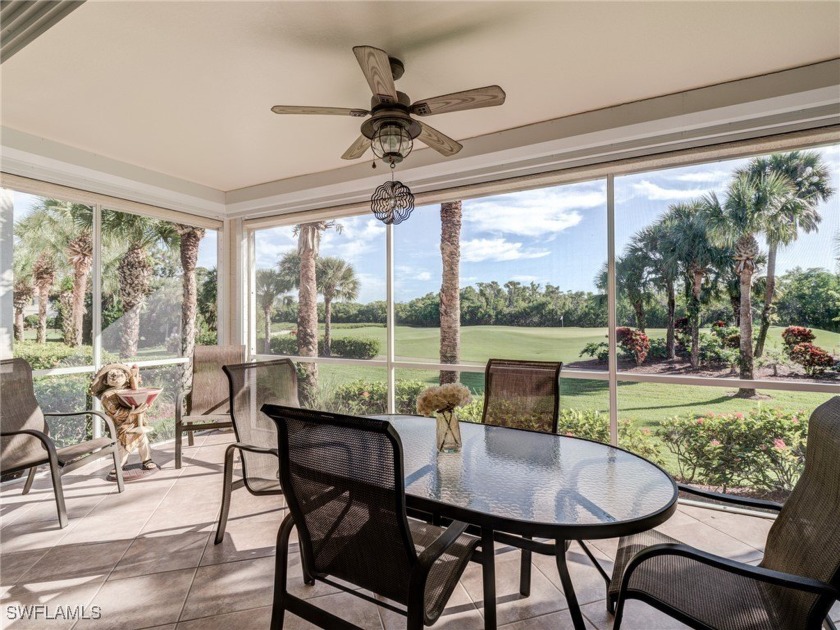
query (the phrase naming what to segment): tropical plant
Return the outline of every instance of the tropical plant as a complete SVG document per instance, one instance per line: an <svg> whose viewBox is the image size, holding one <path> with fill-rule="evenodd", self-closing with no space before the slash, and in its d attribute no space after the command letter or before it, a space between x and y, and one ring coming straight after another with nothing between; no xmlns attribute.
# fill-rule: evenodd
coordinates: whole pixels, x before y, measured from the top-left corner
<svg viewBox="0 0 840 630"><path fill-rule="evenodd" d="M325 257L317 259L316 268L316 284L324 299L324 321L325 325L324 344L324 356L331 357L331 327L332 311L331 307L333 300L353 301L358 297L359 287L359 282L352 265L342 259L334 257Z"/></svg>
<svg viewBox="0 0 840 630"><path fill-rule="evenodd" d="M462 201L454 201L441 204L440 212L441 222L441 234L440 245L442 265L442 276L439 307L440 317L440 364L457 364L460 359L460 276L459 272L460 258L460 236L462 220ZM439 384L455 383L459 381L459 372L452 370L440 370Z"/></svg>
<svg viewBox="0 0 840 630"><path fill-rule="evenodd" d="M792 202L793 187L787 177L774 173L755 176L742 172L736 176L727 189L727 196L722 204L713 192L704 198L704 213L712 242L721 247L733 247L732 259L735 271L739 276L740 303L740 379L752 380L754 368L752 336L753 324L751 306L752 283L757 267L760 251L756 236L764 232L767 227L768 217L775 215L779 208ZM742 397L755 397L755 389L742 387L737 394Z"/></svg>
<svg viewBox="0 0 840 630"><path fill-rule="evenodd" d="M17 343L24 340L24 310L31 302L35 293L32 270L36 257L35 251L28 247L21 247L16 244L14 249L13 266L13 275L14 279L13 292L14 326L14 338Z"/></svg>
<svg viewBox="0 0 840 630"><path fill-rule="evenodd" d="M32 270L38 301L38 324L36 341L41 344L46 343L47 319L47 310L50 292L56 273L56 265L51 253L44 251L38 257L33 264Z"/></svg>
<svg viewBox="0 0 840 630"><path fill-rule="evenodd" d="M205 235L205 229L198 227L182 224L174 224L174 228L178 235L180 259L182 270L183 297L181 307L181 320L180 353L181 357L192 357L195 348L196 336L196 321L198 301L198 290L196 272L200 243ZM180 371L181 389L186 390L191 387L192 371L185 364Z"/></svg>
<svg viewBox="0 0 840 630"><path fill-rule="evenodd" d="M277 299L281 295L291 290L293 286L290 279L285 277L278 271L274 269L258 269L256 273L256 294L257 308L261 311L264 321L264 346L263 351L267 354L271 352L271 320Z"/></svg>
<svg viewBox="0 0 840 630"><path fill-rule="evenodd" d="M754 178L776 174L787 179L793 187L793 193L786 203L772 207L772 213L767 217L764 230L768 246L766 277L763 306L760 317L760 326L754 353L757 358L763 354L767 334L771 323L772 305L776 290L776 261L778 248L788 245L797 239L800 232L809 233L818 229L821 218L818 208L819 203L828 200L834 192L829 185L831 177L829 170L817 152L792 151L754 159L741 171Z"/></svg>
<svg viewBox="0 0 840 630"><path fill-rule="evenodd" d="M122 325L120 332L119 354L123 358L130 358L136 356L138 347L140 322L140 313L150 289L153 267L149 257L148 248L158 241L171 248L176 242L177 232L173 224L148 217L115 211L105 211L103 215L103 234L107 234L109 238L127 245L127 249L120 259L117 268L117 275L119 283L119 297L123 307Z"/></svg>

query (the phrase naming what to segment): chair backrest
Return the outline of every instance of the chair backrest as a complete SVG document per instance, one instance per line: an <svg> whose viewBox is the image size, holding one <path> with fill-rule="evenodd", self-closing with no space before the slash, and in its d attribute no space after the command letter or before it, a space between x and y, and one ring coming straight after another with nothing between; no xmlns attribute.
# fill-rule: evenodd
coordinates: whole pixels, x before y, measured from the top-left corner
<svg viewBox="0 0 840 630"><path fill-rule="evenodd" d="M222 370L223 365L242 363L245 359L245 347L240 345L231 345L225 346L209 345L195 347L192 366L193 373L192 382L192 389L188 398L187 411L188 415L202 415L225 414L229 413L228 387L227 380Z"/></svg>
<svg viewBox="0 0 840 630"><path fill-rule="evenodd" d="M276 404L292 407L299 407L297 377L295 365L290 359L224 365L223 369L227 377L232 421L237 441L258 447L277 449L276 428L273 421L260 410L264 404ZM243 475L250 488L259 487L267 482L276 485L278 481L278 460L274 455L242 451Z"/></svg>
<svg viewBox="0 0 840 630"><path fill-rule="evenodd" d="M31 366L24 360L19 358L0 360L0 406L3 410L0 414L0 431L7 432L29 429L43 432L47 430L44 416L35 397ZM38 459L43 459L46 455L46 451L41 442L33 436L22 435L18 436L0 438L0 460L4 469L10 469L21 463Z"/></svg>
<svg viewBox="0 0 840 630"><path fill-rule="evenodd" d="M557 429L559 406L559 378L562 362L529 361L490 359L487 364L485 372L485 396L482 422L486 424L539 431L549 433L555 433Z"/></svg>
<svg viewBox="0 0 840 630"><path fill-rule="evenodd" d="M840 396L836 396L815 409L810 418L804 471L770 530L761 566L771 569L821 580L840 588ZM799 624L810 615L820 615L820 607L832 605L819 600L812 595L786 592L778 595L784 599L784 608Z"/></svg>
<svg viewBox="0 0 840 630"><path fill-rule="evenodd" d="M277 423L282 488L296 525L306 567L316 575L336 577L407 605L409 578L417 560L406 516L402 445L399 436L387 421L273 406L268 406L265 411Z"/></svg>

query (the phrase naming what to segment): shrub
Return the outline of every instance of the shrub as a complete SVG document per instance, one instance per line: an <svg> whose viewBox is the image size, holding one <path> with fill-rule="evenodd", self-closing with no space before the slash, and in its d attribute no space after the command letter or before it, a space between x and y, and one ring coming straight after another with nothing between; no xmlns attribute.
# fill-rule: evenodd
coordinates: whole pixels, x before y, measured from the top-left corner
<svg viewBox="0 0 840 630"><path fill-rule="evenodd" d="M635 360L637 366L643 364L650 349L650 341L647 335L640 330L627 327L617 327L616 334L617 344L629 355Z"/></svg>
<svg viewBox="0 0 840 630"><path fill-rule="evenodd" d="M714 334L700 333L699 340L700 362L710 364L723 364L733 367L738 365L740 360L740 356L737 343L734 349L730 346L725 337Z"/></svg>
<svg viewBox="0 0 840 630"><path fill-rule="evenodd" d="M93 365L92 346L70 347L61 342L50 342L43 344L39 344L33 341L26 340L14 343L14 356L26 360L34 370L89 365ZM117 360L116 355L102 351L103 364Z"/></svg>
<svg viewBox="0 0 840 630"><path fill-rule="evenodd" d="M715 322L712 327L712 334L719 339L724 348L739 349L740 345L740 331L738 327L732 326L727 326L722 322Z"/></svg>
<svg viewBox="0 0 840 630"><path fill-rule="evenodd" d="M349 338L339 338L331 340L331 355L345 358L360 359L371 359L378 355L380 350L380 346L378 340L374 339L370 339L347 337ZM319 353L321 349L321 343L319 343Z"/></svg>
<svg viewBox="0 0 840 630"><path fill-rule="evenodd" d="M609 354L609 347L607 342L591 342L586 344L578 356L590 356L599 360L600 361L607 361Z"/></svg>
<svg viewBox="0 0 840 630"><path fill-rule="evenodd" d="M648 354L648 358L659 360L665 360L668 358L667 351L667 346L666 339L662 338L650 339L650 348Z"/></svg>
<svg viewBox="0 0 840 630"><path fill-rule="evenodd" d="M558 433L562 435L571 435L609 444L610 438L609 415L595 410L581 410L565 408L560 410L558 421ZM655 462L661 463L660 447L653 438L652 433L647 429L639 429L629 419L619 420L618 433L620 446Z"/></svg>
<svg viewBox="0 0 840 630"><path fill-rule="evenodd" d="M725 491L729 488L746 486L767 491L790 490L803 471L807 433L807 422L802 413L786 413L781 410L759 407L744 414L740 413L677 416L664 421L657 433L671 453L676 454L680 478L689 483L695 482L721 488Z"/></svg>
<svg viewBox="0 0 840 630"><path fill-rule="evenodd" d="M792 362L802 365L807 375L814 376L822 374L828 369L832 369L836 360L826 351L811 343L803 342L796 345L789 349L789 355Z"/></svg>
<svg viewBox="0 0 840 630"><path fill-rule="evenodd" d="M755 365L759 367L767 367L772 368L773 376L778 376L778 367L788 366L790 363L786 354L778 350L771 348L765 348L761 357L755 357Z"/></svg>
<svg viewBox="0 0 840 630"><path fill-rule="evenodd" d="M801 343L810 343L814 341L815 337L811 329L800 326L788 326L782 333L782 337L788 350L792 350L797 345Z"/></svg>
<svg viewBox="0 0 840 630"><path fill-rule="evenodd" d="M387 409L387 383L378 381L373 382L360 379L340 386L336 390L329 404L332 411L358 415L378 414L385 413ZM420 381L398 381L396 385L396 412L403 414L416 414L416 399L420 392L429 385Z"/></svg>

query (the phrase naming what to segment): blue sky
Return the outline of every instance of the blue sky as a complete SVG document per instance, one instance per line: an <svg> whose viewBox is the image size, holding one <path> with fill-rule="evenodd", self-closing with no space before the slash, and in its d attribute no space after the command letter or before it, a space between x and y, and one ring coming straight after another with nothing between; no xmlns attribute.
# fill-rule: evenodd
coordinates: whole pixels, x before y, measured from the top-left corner
<svg viewBox="0 0 840 630"><path fill-rule="evenodd" d="M516 280L522 282L552 283L564 290L594 290L594 279L607 257L606 228L606 183L602 180L464 201L461 240L461 286L483 282ZM712 191L722 194L733 170L749 161L736 160L649 172L616 178L616 250L619 255L633 235L665 212L670 204L683 202ZM395 297L398 302L439 290L441 269L439 205L418 207L407 221L395 227ZM371 214L341 220L343 233L326 232L320 254L345 258L353 264L361 280L360 302L385 298L385 229ZM835 269L837 250L835 240L840 232L840 192L820 207L823 219L818 232L801 236L796 243L780 251L777 264L780 273L797 266ZM297 246L290 227L258 232L256 250L258 267L272 266L281 254ZM840 191L840 144L819 150L832 173L832 188Z"/></svg>

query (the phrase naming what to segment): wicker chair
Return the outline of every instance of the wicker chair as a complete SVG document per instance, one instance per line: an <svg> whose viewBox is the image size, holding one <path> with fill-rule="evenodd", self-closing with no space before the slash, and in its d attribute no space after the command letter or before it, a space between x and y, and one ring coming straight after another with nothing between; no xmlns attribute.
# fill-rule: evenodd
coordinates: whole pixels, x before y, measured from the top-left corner
<svg viewBox="0 0 840 630"><path fill-rule="evenodd" d="M223 369L229 381L230 406L236 442L227 447L225 454L222 505L214 544L222 543L228 517L232 491L243 486L253 495L269 495L282 494L279 475L276 429L273 422L260 410L265 403L299 407L296 366L289 358L271 361L225 365ZM242 479L233 483L234 453L239 451L242 465Z"/></svg>
<svg viewBox="0 0 840 630"><path fill-rule="evenodd" d="M27 494L31 489L37 467L43 464L49 464L54 491L60 528L66 527L68 520L61 479L62 475L102 457L111 456L114 460L118 490L122 493L124 486L116 439L117 433L111 419L104 414L90 410L68 413L43 413L35 398L31 366L22 359L8 359L0 361L0 399L2 403L2 413L0 417L0 466L5 474L29 469L29 473L23 489L23 494ZM57 448L50 436L46 417L65 417L69 416L101 417L108 429L109 437L101 437L64 447Z"/></svg>
<svg viewBox="0 0 840 630"><path fill-rule="evenodd" d="M192 386L190 390L179 392L176 399L175 414L175 468L181 469L183 433L187 433L189 447L194 445L194 432L201 430L227 428L231 426L229 403L227 396L228 386L222 367L227 364L239 364L245 360L245 346L219 346L196 346L192 362Z"/></svg>
<svg viewBox="0 0 840 630"><path fill-rule="evenodd" d="M491 425L556 434L559 414L559 379L562 362L527 361L498 359L489 359L485 371L485 397L482 422ZM527 597L530 593L532 552L522 548L520 564L520 594ZM522 547L519 537L497 532L496 540L515 547Z"/></svg>
<svg viewBox="0 0 840 630"><path fill-rule="evenodd" d="M620 627L626 599L640 599L694 628L729 630L818 629L824 623L833 628L825 616L840 593L840 418L840 397L835 397L814 410L809 423L808 447L804 472L784 505L701 491L692 491L712 499L779 511L768 536L764 558L758 566L747 565L700 551L655 531L620 539L612 580L609 588L608 605L618 599L614 628Z"/></svg>
<svg viewBox="0 0 840 630"><path fill-rule="evenodd" d="M407 519L402 448L399 436L387 421L337 415L270 405L263 409L277 423L281 479L290 511L278 532L272 629L282 629L286 610L324 628L352 628L356 626L289 593L286 588L289 535L293 526L297 528L306 582L318 580L408 617L408 630L417 630L438 620L479 540L464 534L466 524L454 521L446 529ZM405 607L377 600L332 579L336 577Z"/></svg>
<svg viewBox="0 0 840 630"><path fill-rule="evenodd" d="M482 422L491 425L553 433L557 430L559 404L559 377L562 363L556 362L526 361L495 359L489 359L485 372L485 397Z"/></svg>

